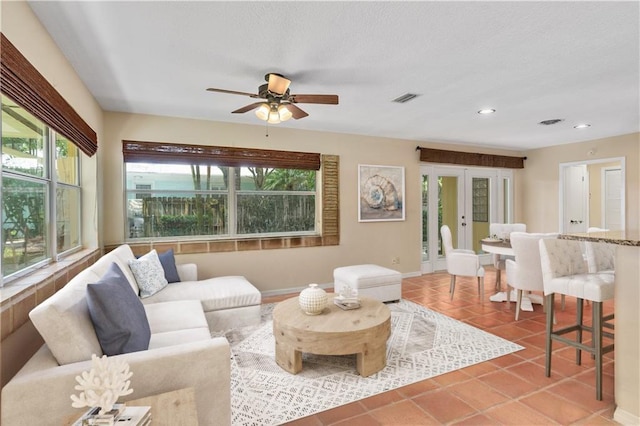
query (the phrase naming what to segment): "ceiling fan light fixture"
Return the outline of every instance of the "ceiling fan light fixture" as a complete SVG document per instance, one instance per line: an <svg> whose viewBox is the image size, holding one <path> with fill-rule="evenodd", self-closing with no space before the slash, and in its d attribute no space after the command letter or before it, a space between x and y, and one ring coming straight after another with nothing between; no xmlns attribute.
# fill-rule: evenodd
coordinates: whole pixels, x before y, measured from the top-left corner
<svg viewBox="0 0 640 426"><path fill-rule="evenodd" d="M267 122L270 124L279 124L281 121L279 112L277 106L274 104L272 104L269 112Z"/></svg>
<svg viewBox="0 0 640 426"><path fill-rule="evenodd" d="M265 79L268 83L268 90L272 93L281 96L285 94L291 82L290 80L277 73L270 73L265 76Z"/></svg>
<svg viewBox="0 0 640 426"><path fill-rule="evenodd" d="M267 103L263 103L263 104L259 106L255 113L258 118L264 121L268 121L270 111L270 107Z"/></svg>
<svg viewBox="0 0 640 426"><path fill-rule="evenodd" d="M282 104L278 106L278 111L280 119L283 122L288 120L292 117L292 113L291 112L287 107L287 106Z"/></svg>

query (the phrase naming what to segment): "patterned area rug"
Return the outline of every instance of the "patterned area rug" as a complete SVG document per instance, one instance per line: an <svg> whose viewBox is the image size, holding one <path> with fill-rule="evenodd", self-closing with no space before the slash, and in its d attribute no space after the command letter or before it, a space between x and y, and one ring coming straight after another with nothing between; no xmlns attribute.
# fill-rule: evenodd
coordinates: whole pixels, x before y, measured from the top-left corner
<svg viewBox="0 0 640 426"><path fill-rule="evenodd" d="M327 356L303 354L303 370L295 376L282 370L275 362L274 339L272 333L272 312L275 304L262 305L262 321L260 325L233 330L224 334L230 342L232 352L231 385L232 425L277 425L436 376L520 350L521 346L410 302L403 300L387 305L391 311L391 335L387 343L387 366L379 372L366 378L359 376L355 369L355 355L343 356Z"/></svg>

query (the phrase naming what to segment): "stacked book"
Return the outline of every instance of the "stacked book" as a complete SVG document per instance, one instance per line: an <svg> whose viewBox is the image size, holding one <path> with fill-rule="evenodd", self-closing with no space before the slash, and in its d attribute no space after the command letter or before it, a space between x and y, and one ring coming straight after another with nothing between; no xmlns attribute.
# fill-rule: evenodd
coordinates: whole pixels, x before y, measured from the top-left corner
<svg viewBox="0 0 640 426"><path fill-rule="evenodd" d="M87 411L83 416L73 423L73 426L136 426L146 426L151 424L151 411L149 406L142 406L128 407L124 404L115 404L112 410L104 414L99 414L100 408L94 407Z"/></svg>
<svg viewBox="0 0 640 426"><path fill-rule="evenodd" d="M344 310L348 310L360 308L360 302L357 296L350 297L346 297L341 295L334 297L334 304Z"/></svg>

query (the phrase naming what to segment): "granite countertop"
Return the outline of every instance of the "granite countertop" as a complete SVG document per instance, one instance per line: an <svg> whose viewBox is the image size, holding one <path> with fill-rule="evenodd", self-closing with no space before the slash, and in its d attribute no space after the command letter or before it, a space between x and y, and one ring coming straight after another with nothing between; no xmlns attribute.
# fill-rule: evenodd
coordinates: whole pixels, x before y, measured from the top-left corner
<svg viewBox="0 0 640 426"><path fill-rule="evenodd" d="M561 239L598 242L608 243L627 246L640 246L640 231L634 230L636 231L610 231L586 233L580 233L562 234L558 237Z"/></svg>

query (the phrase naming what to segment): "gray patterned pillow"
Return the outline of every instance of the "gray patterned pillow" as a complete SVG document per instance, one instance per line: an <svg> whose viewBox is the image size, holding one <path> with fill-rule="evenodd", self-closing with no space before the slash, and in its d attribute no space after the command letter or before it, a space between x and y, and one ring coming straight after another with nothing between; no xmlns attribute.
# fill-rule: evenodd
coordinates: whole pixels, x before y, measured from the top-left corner
<svg viewBox="0 0 640 426"><path fill-rule="evenodd" d="M138 259L130 260L129 265L135 278L140 290L140 297L143 298L151 296L161 290L169 284L165 277L164 270L155 249Z"/></svg>

